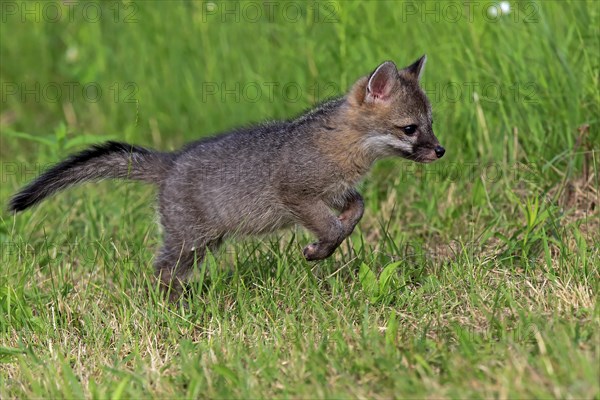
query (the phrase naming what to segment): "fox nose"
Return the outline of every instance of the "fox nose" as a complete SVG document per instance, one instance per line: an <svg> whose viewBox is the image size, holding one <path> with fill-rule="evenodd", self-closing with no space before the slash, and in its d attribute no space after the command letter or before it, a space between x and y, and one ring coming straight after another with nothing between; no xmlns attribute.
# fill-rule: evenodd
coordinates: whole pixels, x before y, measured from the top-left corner
<svg viewBox="0 0 600 400"><path fill-rule="evenodd" d="M436 146L434 150L437 157L440 158L445 154L445 150L442 146L438 145L439 146Z"/></svg>

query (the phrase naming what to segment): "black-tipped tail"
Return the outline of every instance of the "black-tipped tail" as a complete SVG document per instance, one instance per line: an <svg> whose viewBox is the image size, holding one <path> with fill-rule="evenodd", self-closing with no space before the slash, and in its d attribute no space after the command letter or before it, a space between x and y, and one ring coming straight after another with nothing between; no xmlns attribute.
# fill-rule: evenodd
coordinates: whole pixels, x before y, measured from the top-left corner
<svg viewBox="0 0 600 400"><path fill-rule="evenodd" d="M110 141L103 144L96 145L79 153L73 155L49 169L11 198L8 207L9 211L20 212L38 203L49 196L68 187L87 181L94 181L109 178L131 179L153 183L157 183L161 181L172 164L172 156L167 153L161 153L140 147L124 143Z"/></svg>

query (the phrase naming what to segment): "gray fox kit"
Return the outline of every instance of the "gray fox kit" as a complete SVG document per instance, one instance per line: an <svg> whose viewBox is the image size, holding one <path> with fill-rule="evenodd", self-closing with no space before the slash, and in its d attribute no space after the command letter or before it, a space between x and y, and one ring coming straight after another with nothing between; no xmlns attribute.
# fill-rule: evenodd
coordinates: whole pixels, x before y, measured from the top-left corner
<svg viewBox="0 0 600 400"><path fill-rule="evenodd" d="M25 210L58 191L86 181L113 178L137 180L157 185L160 221L164 229L164 243L155 260L156 273L164 288L170 288L172 298L177 298L194 264L201 262L207 248L215 251L225 237L268 233L293 224L300 224L314 234L318 240L304 248L304 257L310 261L328 258L345 238L350 235L363 215L363 199L354 187L378 158L398 156L419 162L430 162L442 157L445 151L433 133L431 105L418 83L426 60L424 56L409 66L399 70L392 61L383 62L370 75L360 78L344 97L328 101L295 119L239 129L226 134L196 141L173 153L159 152L124 143L107 142L71 156L48 170L11 198L9 209L15 212Z"/></svg>

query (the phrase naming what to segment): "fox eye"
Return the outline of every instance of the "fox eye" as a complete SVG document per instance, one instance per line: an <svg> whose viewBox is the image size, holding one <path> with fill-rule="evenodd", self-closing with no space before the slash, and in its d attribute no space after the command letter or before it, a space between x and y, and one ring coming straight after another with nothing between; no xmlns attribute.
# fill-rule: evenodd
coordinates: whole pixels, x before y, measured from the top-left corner
<svg viewBox="0 0 600 400"><path fill-rule="evenodd" d="M417 125L412 124L406 126L400 127L406 135L410 136L414 135L417 129Z"/></svg>

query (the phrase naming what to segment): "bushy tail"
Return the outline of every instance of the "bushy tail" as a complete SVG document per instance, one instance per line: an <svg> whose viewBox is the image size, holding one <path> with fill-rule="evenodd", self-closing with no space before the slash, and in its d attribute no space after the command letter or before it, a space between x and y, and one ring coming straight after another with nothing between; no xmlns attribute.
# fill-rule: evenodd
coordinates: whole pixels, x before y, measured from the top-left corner
<svg viewBox="0 0 600 400"><path fill-rule="evenodd" d="M172 164L173 158L172 154L157 152L140 147L124 143L110 141L103 144L97 145L73 155L49 169L11 198L9 205L9 211L19 212L28 208L59 191L83 182L100 180L108 178L116 178L136 180L152 183L159 183L164 177Z"/></svg>

